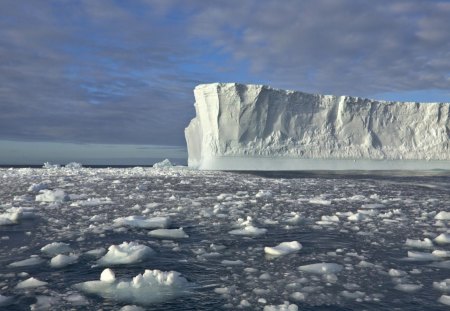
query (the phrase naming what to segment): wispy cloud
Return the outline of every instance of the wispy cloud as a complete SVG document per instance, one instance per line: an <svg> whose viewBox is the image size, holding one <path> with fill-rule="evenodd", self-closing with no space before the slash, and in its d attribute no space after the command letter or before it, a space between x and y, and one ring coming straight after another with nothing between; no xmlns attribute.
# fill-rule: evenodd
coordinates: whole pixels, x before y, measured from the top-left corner
<svg viewBox="0 0 450 311"><path fill-rule="evenodd" d="M450 7L447 1L416 0L380 1L359 0L213 1L150 0L122 1L103 0L43 1L37 5L26 1L2 1L0 5L0 139L84 142L184 145L183 130L194 113L191 89L200 82L227 81L268 83L278 87L317 92L368 96L375 94L433 89L448 91L450 86Z"/></svg>

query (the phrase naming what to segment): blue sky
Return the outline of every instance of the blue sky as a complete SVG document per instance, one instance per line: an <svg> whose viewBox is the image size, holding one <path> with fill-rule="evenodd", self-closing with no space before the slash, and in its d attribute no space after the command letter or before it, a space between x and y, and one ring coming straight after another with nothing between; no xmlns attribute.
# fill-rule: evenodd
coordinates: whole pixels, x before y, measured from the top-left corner
<svg viewBox="0 0 450 311"><path fill-rule="evenodd" d="M125 161L129 164L143 164L141 159L165 157L159 152L164 149L169 158L184 159L184 129L194 114L192 89L199 83L216 82L236 82L266 84L276 87L317 93L356 96L399 101L450 101L450 1L416 0L244 0L211 1L189 0L86 0L32 1L0 1L0 163L41 163L43 159L62 163L75 160L81 162L98 161L103 153L105 162ZM54 151L63 148L74 151L61 154ZM123 155L124 150L129 150L130 156Z"/></svg>

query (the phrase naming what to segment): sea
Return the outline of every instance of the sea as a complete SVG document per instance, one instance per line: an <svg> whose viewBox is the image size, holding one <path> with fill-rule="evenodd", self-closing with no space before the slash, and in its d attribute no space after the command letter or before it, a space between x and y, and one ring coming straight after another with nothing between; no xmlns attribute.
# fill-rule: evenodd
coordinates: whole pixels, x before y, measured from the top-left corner
<svg viewBox="0 0 450 311"><path fill-rule="evenodd" d="M450 171L445 171L238 172L198 171L183 166L149 167L24 167L0 167L0 310L322 310L448 310L450 305Z"/></svg>

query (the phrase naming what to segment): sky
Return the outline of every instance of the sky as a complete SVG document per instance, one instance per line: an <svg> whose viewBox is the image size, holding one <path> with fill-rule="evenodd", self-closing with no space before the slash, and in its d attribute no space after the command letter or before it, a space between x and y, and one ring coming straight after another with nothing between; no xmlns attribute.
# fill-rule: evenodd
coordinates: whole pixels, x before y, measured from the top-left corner
<svg viewBox="0 0 450 311"><path fill-rule="evenodd" d="M210 1L196 0L39 0L0 1L0 164L38 164L45 160L63 164L73 161L89 164L103 160L107 164L146 164L148 159L171 158L183 162L186 157L184 129L195 114L192 89L198 84L213 82L234 82L270 85L274 87L324 94L349 95L388 100L432 102L450 102L450 1L418 0L237 0Z"/></svg>

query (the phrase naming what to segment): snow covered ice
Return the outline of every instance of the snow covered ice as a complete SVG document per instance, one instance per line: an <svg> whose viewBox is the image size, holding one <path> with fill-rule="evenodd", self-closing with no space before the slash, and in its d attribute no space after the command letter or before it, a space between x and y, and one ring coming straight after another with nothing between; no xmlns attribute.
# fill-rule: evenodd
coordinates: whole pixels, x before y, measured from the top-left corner
<svg viewBox="0 0 450 311"><path fill-rule="evenodd" d="M235 173L193 170L185 167L100 169L55 166L46 168L0 169L0 215L12 221L0 226L0 306L9 310L187 310L445 310L450 303L450 258L449 227L450 177L447 171L378 173L276 172ZM43 194L46 199L36 201L36 196ZM18 216L12 220L9 215L16 212Z"/></svg>
<svg viewBox="0 0 450 311"><path fill-rule="evenodd" d="M196 116L185 130L185 134L189 157L188 162L189 166L202 169L229 170L364 170L383 170L412 169L416 170L437 169L450 169L450 103L437 103L389 102L365 99L356 97L309 94L297 91L287 91L260 85L247 85L232 83L199 84L194 90Z"/></svg>

